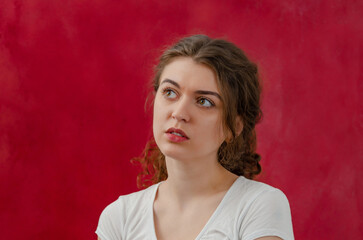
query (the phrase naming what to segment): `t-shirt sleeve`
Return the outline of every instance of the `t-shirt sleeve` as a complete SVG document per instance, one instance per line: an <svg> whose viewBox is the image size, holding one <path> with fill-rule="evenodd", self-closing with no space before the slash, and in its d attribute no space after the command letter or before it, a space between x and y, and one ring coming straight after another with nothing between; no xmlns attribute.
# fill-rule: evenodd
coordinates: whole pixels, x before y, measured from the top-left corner
<svg viewBox="0 0 363 240"><path fill-rule="evenodd" d="M269 236L276 236L281 238L285 240L294 240L290 208L288 200L283 192L277 189L272 190L264 191L257 196L252 203L244 219L243 223L241 227L240 235L240 239L248 240L252 240L260 237Z"/></svg>
<svg viewBox="0 0 363 240"><path fill-rule="evenodd" d="M106 207L103 211L100 216L96 233L101 240L122 240L122 234L121 236L123 226L122 221L122 220L123 215L121 209L120 197L118 200L112 203Z"/></svg>

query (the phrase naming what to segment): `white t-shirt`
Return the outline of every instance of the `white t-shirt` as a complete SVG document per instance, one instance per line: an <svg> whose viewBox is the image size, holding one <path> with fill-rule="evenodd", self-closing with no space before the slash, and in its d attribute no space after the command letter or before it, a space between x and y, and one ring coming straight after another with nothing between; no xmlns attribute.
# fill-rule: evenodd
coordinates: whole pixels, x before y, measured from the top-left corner
<svg viewBox="0 0 363 240"><path fill-rule="evenodd" d="M217 240L250 240L265 236L277 236L283 239L290 240L294 239L291 218L290 207L287 198L280 190L263 183L247 179L240 175L227 192L217 208L195 240ZM153 216L153 204L158 187L161 183L157 183L144 190L127 195L121 196L114 202L105 208L100 217L98 226L96 232L101 240L156 240Z"/></svg>

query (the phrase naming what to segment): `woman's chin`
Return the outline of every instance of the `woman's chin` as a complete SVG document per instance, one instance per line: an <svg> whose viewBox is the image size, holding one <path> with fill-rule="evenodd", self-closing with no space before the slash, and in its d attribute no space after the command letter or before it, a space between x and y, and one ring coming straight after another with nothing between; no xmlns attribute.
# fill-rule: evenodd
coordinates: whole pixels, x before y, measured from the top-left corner
<svg viewBox="0 0 363 240"><path fill-rule="evenodd" d="M182 160L190 158L190 155L188 158L188 151L183 150L179 149L176 149L176 147L165 147L160 149L163 154L166 157L164 158L169 158L177 160Z"/></svg>

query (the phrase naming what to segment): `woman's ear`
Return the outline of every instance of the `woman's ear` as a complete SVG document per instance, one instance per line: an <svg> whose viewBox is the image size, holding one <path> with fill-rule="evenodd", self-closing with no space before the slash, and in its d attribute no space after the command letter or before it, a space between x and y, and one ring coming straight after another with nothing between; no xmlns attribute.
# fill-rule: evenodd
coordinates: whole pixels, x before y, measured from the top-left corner
<svg viewBox="0 0 363 240"><path fill-rule="evenodd" d="M235 135L236 139L241 133L243 129L243 125L242 118L239 116L236 117L235 126L235 130L236 136ZM233 140L233 138L232 134L230 130L229 129L225 140L228 144L229 143Z"/></svg>
<svg viewBox="0 0 363 240"><path fill-rule="evenodd" d="M236 120L235 124L236 123L235 129L236 133L236 137L238 137L241 133L243 129L243 122L241 116L237 116Z"/></svg>

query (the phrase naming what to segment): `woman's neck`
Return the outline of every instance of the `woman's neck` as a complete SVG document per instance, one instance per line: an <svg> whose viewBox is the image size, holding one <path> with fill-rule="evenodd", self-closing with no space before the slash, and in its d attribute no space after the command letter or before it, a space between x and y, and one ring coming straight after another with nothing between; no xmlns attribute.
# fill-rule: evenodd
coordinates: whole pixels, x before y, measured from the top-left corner
<svg viewBox="0 0 363 240"><path fill-rule="evenodd" d="M190 161L184 161L168 158L167 157L166 162L168 174L168 179L160 187L161 190L175 201L182 203L186 203L193 200L210 196L218 193L227 191L232 184L239 177L225 169L217 160L213 161L204 161L200 160Z"/></svg>

